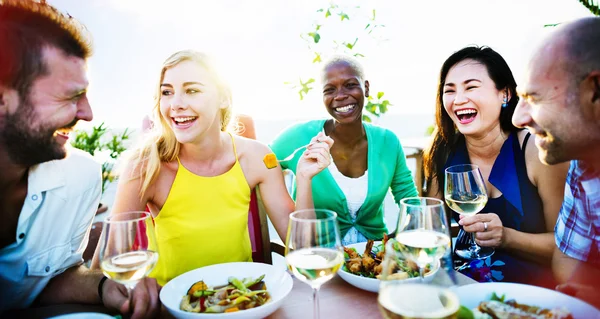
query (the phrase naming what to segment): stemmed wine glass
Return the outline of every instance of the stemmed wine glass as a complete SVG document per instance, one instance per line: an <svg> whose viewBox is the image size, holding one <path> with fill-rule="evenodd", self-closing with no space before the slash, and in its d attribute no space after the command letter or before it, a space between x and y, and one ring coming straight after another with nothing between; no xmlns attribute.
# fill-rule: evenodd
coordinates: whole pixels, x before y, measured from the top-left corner
<svg viewBox="0 0 600 319"><path fill-rule="evenodd" d="M319 209L308 209L294 212L290 214L286 242L285 257L287 265L295 277L311 286L313 290L314 318L319 318L319 311L318 292L322 284L333 278L344 262L343 248L341 244L339 228L337 221L337 215L334 211Z"/></svg>
<svg viewBox="0 0 600 319"><path fill-rule="evenodd" d="M411 197L400 200L400 216L396 233L396 238L398 248L404 256L415 263L419 268L421 281L424 281L424 270L427 265L434 263L438 263L450 246L450 240L448 223L444 208L444 203L439 199L423 197Z"/></svg>
<svg viewBox="0 0 600 319"><path fill-rule="evenodd" d="M445 200L447 204L452 210L461 215L470 216L474 215L481 211L486 204L488 199L485 183L478 166L470 164L462 164L449 167L445 170ZM490 247L481 247L477 245L474 239L474 233L465 233L461 228L461 232L457 238L457 246L455 250L456 254L462 258L467 260L480 259L484 259L490 256L494 253L494 249ZM461 242L464 237L467 241L465 243Z"/></svg>
<svg viewBox="0 0 600 319"><path fill-rule="evenodd" d="M457 295L446 287L441 286L444 280L438 280L438 273L443 272L440 260L450 248L450 234L443 201L434 198L418 197L413 197L400 200L400 216L395 238L388 241L385 248L378 301L380 310L384 318L453 318L459 308L459 303ZM420 281L407 280L405 276L398 276L398 272L403 269L404 259L414 262L419 269ZM424 273L427 266L438 267L435 283L425 284Z"/></svg>
<svg viewBox="0 0 600 319"><path fill-rule="evenodd" d="M141 211L139 212L127 212L115 214L107 218L103 224L103 230L100 239L100 267L105 275L112 280L122 284L127 288L129 295L138 282L149 274L154 267L158 259L158 253L156 248L151 246L156 244L153 222L150 213Z"/></svg>

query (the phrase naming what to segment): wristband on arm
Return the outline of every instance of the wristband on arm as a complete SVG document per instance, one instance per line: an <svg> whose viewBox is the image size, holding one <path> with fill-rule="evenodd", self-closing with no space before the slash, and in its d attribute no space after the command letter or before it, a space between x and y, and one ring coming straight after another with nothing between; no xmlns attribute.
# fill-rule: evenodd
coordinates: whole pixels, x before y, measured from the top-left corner
<svg viewBox="0 0 600 319"><path fill-rule="evenodd" d="M100 298L100 300L102 304L104 303L103 298L103 286L105 282L108 278L105 276L103 276L98 285L98 294Z"/></svg>

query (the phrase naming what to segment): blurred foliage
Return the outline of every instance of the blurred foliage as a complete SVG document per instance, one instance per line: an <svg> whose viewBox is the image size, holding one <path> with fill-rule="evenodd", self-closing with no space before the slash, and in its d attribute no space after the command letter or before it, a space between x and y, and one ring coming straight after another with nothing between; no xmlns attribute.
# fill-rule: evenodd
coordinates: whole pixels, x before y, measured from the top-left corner
<svg viewBox="0 0 600 319"><path fill-rule="evenodd" d="M327 7L316 10L316 17L318 22L313 23L311 30L300 35L301 38L306 42L313 64L323 63L322 56L324 51L331 51L335 53L341 53L352 56L356 58L364 58L365 54L361 53L361 49L360 45L366 41L360 41L366 38L377 40L376 31L386 26L379 24L376 19L376 9L366 10L360 6L348 7L342 7L333 3ZM386 112L391 104L389 100L382 99L385 92L378 92L376 97L369 96L363 112L363 121L372 122L372 117L379 117ZM323 30L336 24L346 24L352 19L353 22L364 25L359 35L352 32L347 33L354 35L349 39L335 39L325 36ZM303 100L310 91L314 88L315 78L310 77L306 79L299 77L297 81L283 82L298 93L300 100Z"/></svg>
<svg viewBox="0 0 600 319"><path fill-rule="evenodd" d="M108 140L106 138L109 131L102 122L101 124L92 128L91 132L81 131L76 131L75 140L70 144L74 147L82 150L94 156L99 155L96 153L103 151L107 151L110 159L103 162L102 165L102 193L104 193L109 183L115 180L116 176L113 172L114 165L117 159L126 149L124 142L130 138L131 133L127 128L122 134L118 135L111 134Z"/></svg>
<svg viewBox="0 0 600 319"><path fill-rule="evenodd" d="M600 16L600 4L598 1L590 0L578 0L581 4L589 10L592 14L596 16Z"/></svg>

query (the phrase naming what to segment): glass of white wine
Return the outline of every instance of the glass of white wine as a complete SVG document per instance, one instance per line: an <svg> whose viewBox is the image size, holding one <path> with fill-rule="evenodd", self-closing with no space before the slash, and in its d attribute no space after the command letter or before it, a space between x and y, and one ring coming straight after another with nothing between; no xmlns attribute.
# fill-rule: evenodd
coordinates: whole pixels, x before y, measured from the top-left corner
<svg viewBox="0 0 600 319"><path fill-rule="evenodd" d="M390 239L385 247L385 253L382 263L383 267L380 278L381 282L378 298L379 307L384 318L455 318L460 305L457 295L451 290L442 286L443 280L437 280L438 275L442 272L440 260L450 248L450 240L448 224L443 201L434 198L414 197L401 200L400 205L401 210L395 239ZM414 262L419 269L421 278L420 282L406 279L406 275L403 276L403 268L406 264L406 260ZM434 267L440 267L431 283L426 284L423 277L427 265Z"/></svg>
<svg viewBox="0 0 600 319"><path fill-rule="evenodd" d="M474 215L481 211L485 206L488 200L487 191L483 177L477 165L467 164L462 164L449 167L445 170L445 199L446 203L452 210L461 215L470 216ZM454 252L462 258L467 260L480 259L484 259L490 256L494 253L494 249L490 247L481 247L475 243L474 233L469 233L465 234L461 228L461 232L457 238L461 239L466 237L467 241L463 243L457 239L457 246Z"/></svg>
<svg viewBox="0 0 600 319"><path fill-rule="evenodd" d="M141 211L139 212L125 212L112 215L105 220L103 224L103 230L100 239L100 267L105 275L112 280L124 285L130 293L137 283L151 272L155 265L158 259L158 252L152 245L156 243L153 222L150 213Z"/></svg>
<svg viewBox="0 0 600 319"><path fill-rule="evenodd" d="M313 291L313 318L319 318L319 310L318 293L321 285L333 278L344 262L343 248L341 242L339 228L337 221L337 215L334 211L319 209L308 209L294 212L290 214L286 242L285 260L290 270L296 278L312 287Z"/></svg>

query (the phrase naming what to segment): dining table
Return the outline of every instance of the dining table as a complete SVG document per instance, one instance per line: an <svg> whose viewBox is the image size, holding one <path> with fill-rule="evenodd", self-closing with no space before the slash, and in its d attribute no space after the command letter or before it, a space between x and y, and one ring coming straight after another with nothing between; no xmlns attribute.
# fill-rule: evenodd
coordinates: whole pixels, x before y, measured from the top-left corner
<svg viewBox="0 0 600 319"><path fill-rule="evenodd" d="M342 318L346 319L357 318L382 318L378 308L377 298L378 294L360 289L351 285L338 276L336 276L323 285L318 293L320 313L321 318ZM278 319L311 318L313 309L312 288L308 285L295 278L293 280L293 288L282 304L281 307L268 317L270 319ZM476 281L458 272L454 272L455 278L455 285L460 286L476 283ZM448 274L440 270L432 281L432 284L444 282L449 283Z"/></svg>
<svg viewBox="0 0 600 319"><path fill-rule="evenodd" d="M322 286L318 294L321 318L342 318L346 319L357 318L382 318L378 309L377 294L357 288L346 282L340 276L335 276ZM292 289L280 307L267 318L272 319L278 319L311 318L313 314L312 288L294 277ZM58 305L39 307L5 313L0 317L13 318L46 318L68 314L81 313L102 313L114 316L119 315L114 310L110 310L98 305L64 304ZM455 278L455 285L460 286L476 283L476 281L457 272L453 271ZM431 282L435 284L443 281L448 282L448 272L439 271ZM159 317L167 319L174 318L163 305Z"/></svg>

